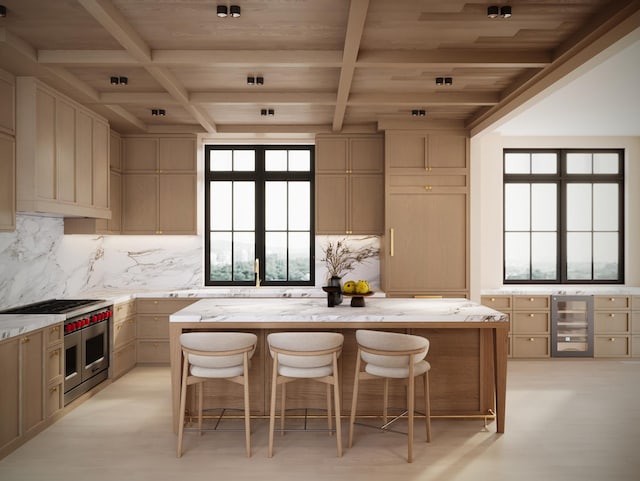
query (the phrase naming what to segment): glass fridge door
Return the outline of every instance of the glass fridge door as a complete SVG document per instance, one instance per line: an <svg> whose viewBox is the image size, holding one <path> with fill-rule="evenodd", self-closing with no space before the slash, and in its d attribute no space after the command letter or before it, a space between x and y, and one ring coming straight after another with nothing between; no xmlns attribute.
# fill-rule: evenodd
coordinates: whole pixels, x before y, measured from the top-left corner
<svg viewBox="0 0 640 481"><path fill-rule="evenodd" d="M554 296L552 304L552 320L551 331L552 357L589 357L593 355L593 341L592 296Z"/></svg>

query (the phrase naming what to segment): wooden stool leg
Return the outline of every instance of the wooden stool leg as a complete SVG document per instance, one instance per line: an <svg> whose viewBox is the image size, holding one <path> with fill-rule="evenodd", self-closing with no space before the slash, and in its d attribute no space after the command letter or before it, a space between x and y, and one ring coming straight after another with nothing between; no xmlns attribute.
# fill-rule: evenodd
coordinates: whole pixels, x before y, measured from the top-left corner
<svg viewBox="0 0 640 481"><path fill-rule="evenodd" d="M249 388L248 366L249 362L248 358L248 354L246 351L244 354L244 373L243 377L244 397L244 406L245 428L245 435L246 449L247 457L251 457L251 450L250 437L251 433L250 422L250 411Z"/></svg>
<svg viewBox="0 0 640 481"><path fill-rule="evenodd" d="M332 414L331 403L332 405L331 396L331 385L326 383L327 410L327 414L328 428L329 436L332 436Z"/></svg>
<svg viewBox="0 0 640 481"><path fill-rule="evenodd" d="M425 410L426 434L426 438L427 442L431 442L431 433L430 410L430 396L429 375L429 371L426 371L424 375L424 388Z"/></svg>
<svg viewBox="0 0 640 481"><path fill-rule="evenodd" d="M201 437L203 433L202 429L203 417L203 409L204 387L204 381L199 382L197 387L198 391L198 426L199 434Z"/></svg>
<svg viewBox="0 0 640 481"><path fill-rule="evenodd" d="M281 386L281 402L280 425L280 435L284 437L285 431L285 421L286 405L285 407L286 399L286 383L283 382Z"/></svg>
<svg viewBox="0 0 640 481"><path fill-rule="evenodd" d="M356 362L353 391L352 396L352 404L350 416L350 421L348 443L348 447L352 448L354 430L354 426L356 414L358 391L359 384L360 364L360 351L358 350Z"/></svg>
<svg viewBox="0 0 640 481"><path fill-rule="evenodd" d="M384 378L383 402L383 424L387 425L388 419L388 402L389 382L389 378Z"/></svg>
<svg viewBox="0 0 640 481"><path fill-rule="evenodd" d="M273 454L273 442L275 423L275 410L277 383L277 372L278 368L277 361L277 353L274 357L272 377L271 394L270 412L269 433L269 438L268 457L272 458Z"/></svg>
<svg viewBox="0 0 640 481"><path fill-rule="evenodd" d="M188 371L188 358L185 356L183 367L181 387L180 408L180 412L179 429L178 436L177 457L180 458L182 454L182 447L183 441L184 427L186 404L187 383Z"/></svg>
<svg viewBox="0 0 640 481"><path fill-rule="evenodd" d="M340 402L339 387L338 374L337 355L334 351L333 356L333 385L335 404L336 428L337 447L337 451L338 457L342 457L342 447L341 424L341 411Z"/></svg>
<svg viewBox="0 0 640 481"><path fill-rule="evenodd" d="M409 384L407 398L408 422L408 462L411 463L413 459L413 443L414 419L415 385L413 356L410 361L408 382Z"/></svg>

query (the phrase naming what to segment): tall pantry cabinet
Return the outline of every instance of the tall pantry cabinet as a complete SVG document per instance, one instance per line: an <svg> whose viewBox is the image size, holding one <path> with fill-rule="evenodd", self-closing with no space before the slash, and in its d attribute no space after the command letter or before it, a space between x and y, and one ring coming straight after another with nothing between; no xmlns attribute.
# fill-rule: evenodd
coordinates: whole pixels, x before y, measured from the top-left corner
<svg viewBox="0 0 640 481"><path fill-rule="evenodd" d="M0 231L14 231L16 226L15 214L16 210L15 199L15 79L11 74L0 69L0 115Z"/></svg>
<svg viewBox="0 0 640 481"><path fill-rule="evenodd" d="M468 135L466 131L404 131L387 130L385 140L385 227L381 265L383 289L389 297L469 297L469 202Z"/></svg>

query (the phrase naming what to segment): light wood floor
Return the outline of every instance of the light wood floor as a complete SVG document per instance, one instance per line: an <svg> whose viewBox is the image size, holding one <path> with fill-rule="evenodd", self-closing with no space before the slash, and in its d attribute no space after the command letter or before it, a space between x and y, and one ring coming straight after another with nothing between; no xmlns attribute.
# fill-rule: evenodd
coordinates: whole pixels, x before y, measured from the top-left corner
<svg viewBox="0 0 640 481"><path fill-rule="evenodd" d="M261 419L253 423L253 457L245 458L242 432L208 433L201 437L191 432L185 435L185 453L181 459L175 458L176 438L171 430L169 406L169 368L137 368L90 399L32 440L0 461L0 481L109 481L132 480L174 481L207 479L226 480L255 480L444 481L450 480L569 481L640 481L640 361L551 360L539 361L511 361L509 361L506 434L497 435L493 421L486 432L480 420L433 419L433 443L425 444L422 423L416 426L415 462L406 464L406 437L357 427L353 448L345 450L343 458L336 458L335 440L324 433L288 433L283 437L276 435L274 458L267 458L267 422ZM344 422L345 443L348 424Z"/></svg>

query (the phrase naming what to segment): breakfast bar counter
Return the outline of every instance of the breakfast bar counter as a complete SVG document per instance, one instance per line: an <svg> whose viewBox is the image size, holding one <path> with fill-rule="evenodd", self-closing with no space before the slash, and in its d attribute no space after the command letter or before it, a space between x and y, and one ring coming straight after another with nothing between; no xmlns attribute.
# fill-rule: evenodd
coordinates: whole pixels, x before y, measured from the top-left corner
<svg viewBox="0 0 640 481"><path fill-rule="evenodd" d="M497 432L504 432L505 411L508 319L504 314L465 299L407 299L370 297L364 307L350 307L348 297L338 306L329 309L325 298L216 298L200 300L170 316L170 349L173 421L177 431L182 357L179 339L181 333L196 331L236 331L253 332L258 335L258 344L249 373L252 415L263 416L268 412L271 364L266 339L267 333L286 330L335 331L343 333L345 338L340 364L342 406L350 406L357 348L355 329L375 329L410 333L427 337L431 344L427 359L431 364L431 392L432 416L486 416L495 413ZM205 398L208 406L240 407L242 402L241 392L222 380L212 380L206 387ZM381 386L371 386L359 396L358 413L369 414L380 413ZM404 401L404 387L390 393L390 404L402 406ZM304 407L297 404L294 385L287 393L287 407ZM321 388L314 397L319 407L324 406L325 392ZM310 387L303 385L301 398L308 404ZM189 409L194 405L190 399Z"/></svg>

